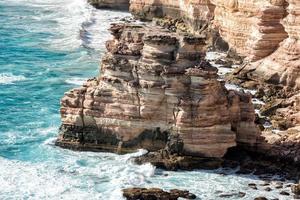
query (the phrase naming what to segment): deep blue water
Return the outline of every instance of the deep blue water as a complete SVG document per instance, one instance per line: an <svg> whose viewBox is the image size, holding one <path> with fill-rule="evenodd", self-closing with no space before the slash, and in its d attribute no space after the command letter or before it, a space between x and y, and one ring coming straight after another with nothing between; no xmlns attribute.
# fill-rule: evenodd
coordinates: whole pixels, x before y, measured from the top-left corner
<svg viewBox="0 0 300 200"><path fill-rule="evenodd" d="M92 8L83 0L0 0L0 186L0 199L121 199L120 192L121 188L132 186L151 186L162 187L167 189L176 188L188 189L196 194L202 199L217 199L217 190L234 192L243 191L249 192L244 199L251 199L256 195L260 195L259 191L248 191L247 182L259 182L255 177L230 175L224 177L211 171L175 172L160 172L150 165L136 166L128 160L132 155L125 155L121 156L107 153L75 152L58 148L53 145L60 124L59 107L60 99L66 91L79 85L87 78L97 76L100 57L105 52L104 43L109 37L107 30L110 23L130 14L113 11L100 11ZM269 194L275 196L279 195L274 192ZM161 173L168 175L161 176Z"/></svg>

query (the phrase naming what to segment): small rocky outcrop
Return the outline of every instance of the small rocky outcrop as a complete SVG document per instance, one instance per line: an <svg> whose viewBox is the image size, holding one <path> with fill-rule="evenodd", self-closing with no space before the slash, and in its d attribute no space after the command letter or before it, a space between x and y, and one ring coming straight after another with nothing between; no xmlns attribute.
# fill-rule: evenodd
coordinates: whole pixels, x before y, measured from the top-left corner
<svg viewBox="0 0 300 200"><path fill-rule="evenodd" d="M188 156L220 158L225 154L228 148L234 146L238 143L251 146L255 144L258 131L254 123L255 116L253 106L251 102L251 95L235 91L228 91L225 87L223 82L218 80L217 70L204 60L206 46L204 38L178 34L158 27L142 25L124 24L113 24L110 30L114 38L107 42L107 52L102 61L100 76L90 80L81 87L67 92L61 101L61 110L62 124L59 137L55 144L63 147L81 150L106 151L123 153L134 151L140 147L150 151L167 150L170 155L174 154Z"/></svg>
<svg viewBox="0 0 300 200"><path fill-rule="evenodd" d="M291 190L294 194L294 199L300 199L300 184L296 184L291 186Z"/></svg>
<svg viewBox="0 0 300 200"><path fill-rule="evenodd" d="M88 0L88 2L92 5L97 8L110 9L124 10L128 10L129 8L129 0Z"/></svg>
<svg viewBox="0 0 300 200"><path fill-rule="evenodd" d="M196 199L196 196L188 191L184 190L186 191L175 189L171 190L168 192L158 188L148 188L150 189L142 188L130 188L128 189L123 189L123 196L128 200L177 200L178 198L191 199Z"/></svg>

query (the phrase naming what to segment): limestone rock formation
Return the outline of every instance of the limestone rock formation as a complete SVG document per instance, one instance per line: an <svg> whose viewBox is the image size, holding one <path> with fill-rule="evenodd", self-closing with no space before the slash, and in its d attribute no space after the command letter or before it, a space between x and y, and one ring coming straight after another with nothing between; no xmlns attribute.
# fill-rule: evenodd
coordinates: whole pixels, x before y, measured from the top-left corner
<svg viewBox="0 0 300 200"><path fill-rule="evenodd" d="M128 10L129 8L129 0L88 0L88 2L92 5L97 8L113 9L124 10Z"/></svg>
<svg viewBox="0 0 300 200"><path fill-rule="evenodd" d="M113 24L110 30L114 38L107 42L107 52L102 61L100 76L87 82L84 86L72 90L66 93L61 102L61 109L62 123L60 135L56 144L63 147L84 150L126 152L142 148L154 151L161 149L167 149L170 153L206 157L222 157L229 147L235 146L236 142L251 145L255 144L258 131L254 124L254 111L250 95L234 91L227 91L223 82L218 80L217 70L204 60L205 45L204 38L177 34L158 27L144 25L122 24Z"/></svg>
<svg viewBox="0 0 300 200"><path fill-rule="evenodd" d="M143 0L130 0L130 10L133 14L139 18L151 20L155 17L161 18L165 17L174 18L176 19L181 18L189 25L195 29L201 29L203 26L205 24L213 18L214 6L209 0L184 0L186 1L178 0L151 0L147 1Z"/></svg>
<svg viewBox="0 0 300 200"><path fill-rule="evenodd" d="M246 57L251 61L258 60L267 56L275 51L281 41L287 37L287 35L280 21L284 18L286 2L283 0L269 1L271 0L250 0L246 1L242 0L210 0L216 7L214 13L215 17L214 22L218 28L221 36L225 41L229 43L230 47L240 55Z"/></svg>
<svg viewBox="0 0 300 200"><path fill-rule="evenodd" d="M280 84L289 88L296 91L300 91L300 20L299 22L300 16L299 10L300 8L300 1L296 0L288 0L289 5L287 9L288 15L283 21L283 23L285 30L288 34L288 38L283 41L280 46L273 54L266 58L256 62L250 64L244 69L242 73L249 79L258 80L262 80L268 83L273 84Z"/></svg>
<svg viewBox="0 0 300 200"><path fill-rule="evenodd" d="M206 24L214 24L223 39L229 44L230 48L236 52L241 56L247 57L248 60L255 61L270 55L278 47L280 42L286 38L287 34L280 22L285 17L287 3L283 0L272 1L268 0L251 0L247 1L239 0L192 0L184 1L178 0L170 1L164 0L156 1L152 0L148 1L142 0L131 0L130 10L135 15L143 19L152 19L155 17L162 17L181 18L195 30L201 30L207 27Z"/></svg>

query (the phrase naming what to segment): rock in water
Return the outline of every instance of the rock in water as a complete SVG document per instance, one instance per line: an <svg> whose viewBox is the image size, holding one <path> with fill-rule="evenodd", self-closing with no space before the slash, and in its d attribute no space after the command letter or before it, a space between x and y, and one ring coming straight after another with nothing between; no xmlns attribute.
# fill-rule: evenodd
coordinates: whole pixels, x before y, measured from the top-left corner
<svg viewBox="0 0 300 200"><path fill-rule="evenodd" d="M188 191L177 190L177 189L170 190L170 192L163 191L162 189L156 188L148 188L150 189L142 188L131 188L127 189L123 189L123 196L128 200L177 200L178 198L191 199L196 199L196 196Z"/></svg>
<svg viewBox="0 0 300 200"><path fill-rule="evenodd" d="M88 0L88 2L92 5L97 8L111 9L124 10L129 10L129 0Z"/></svg>
<svg viewBox="0 0 300 200"><path fill-rule="evenodd" d="M296 185L292 185L291 190L292 191L294 195L294 199L300 199L300 184L294 184Z"/></svg>
<svg viewBox="0 0 300 200"><path fill-rule="evenodd" d="M225 89L224 82L218 80L217 70L204 60L205 53L205 38L177 34L158 27L129 24L113 24L110 30L114 38L107 42L106 46L108 51L102 60L101 71L99 78L89 80L85 85L67 92L61 101L61 110L62 124L59 137L55 144L63 147L81 150L107 151L123 153L134 151L140 148L155 151L166 148L172 154L220 158L225 154L228 148L234 146L238 143L249 145L255 144L258 130L254 124L254 110L251 100L251 95Z"/></svg>

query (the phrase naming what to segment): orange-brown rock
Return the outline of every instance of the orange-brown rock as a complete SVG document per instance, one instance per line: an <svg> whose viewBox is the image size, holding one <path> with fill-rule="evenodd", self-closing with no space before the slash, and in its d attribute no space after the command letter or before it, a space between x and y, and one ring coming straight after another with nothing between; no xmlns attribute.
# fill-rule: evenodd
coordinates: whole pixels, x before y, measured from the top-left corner
<svg viewBox="0 0 300 200"><path fill-rule="evenodd" d="M254 111L249 94L226 90L223 82L218 80L217 70L204 60L205 43L203 38L181 35L157 27L149 26L121 24L115 24L109 29L115 38L107 42L107 53L102 59L101 71L100 76L87 82L84 86L72 90L66 93L61 102L61 111L62 121L61 132L56 144L63 147L84 150L126 152L142 148L154 151L167 148L172 153L205 157L222 157L229 147L235 146L236 142L250 145L255 142L257 130L254 124Z"/></svg>
<svg viewBox="0 0 300 200"><path fill-rule="evenodd" d="M240 55L246 57L251 61L258 60L267 56L275 51L281 41L287 37L287 35L280 21L284 18L286 2L283 0L272 1L268 0L250 0L246 1L242 0L210 0L216 6L214 14L215 16L214 21L219 30L221 36L225 41L229 43L230 47Z"/></svg>
<svg viewBox="0 0 300 200"><path fill-rule="evenodd" d="M292 90L299 91L300 89L300 11L299 13L300 5L300 0L288 0L289 5L287 9L288 15L283 21L283 23L285 30L288 34L288 38L283 41L278 49L274 53L262 60L250 64L244 69L242 73L250 79L258 80L262 80L268 83L273 84L279 84L287 87Z"/></svg>
<svg viewBox="0 0 300 200"><path fill-rule="evenodd" d="M161 18L164 17L176 19L181 18L191 27L195 29L199 29L205 24L213 18L214 6L209 0L184 0L186 1L178 0L158 0L160 1L154 0L130 0L130 10L133 14L139 18L151 20L155 17Z"/></svg>

